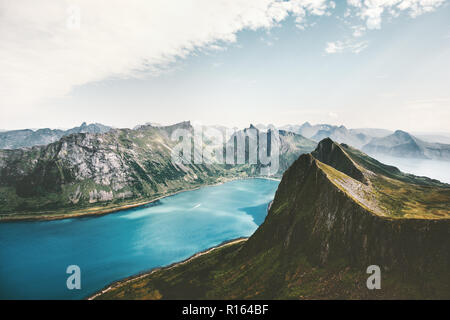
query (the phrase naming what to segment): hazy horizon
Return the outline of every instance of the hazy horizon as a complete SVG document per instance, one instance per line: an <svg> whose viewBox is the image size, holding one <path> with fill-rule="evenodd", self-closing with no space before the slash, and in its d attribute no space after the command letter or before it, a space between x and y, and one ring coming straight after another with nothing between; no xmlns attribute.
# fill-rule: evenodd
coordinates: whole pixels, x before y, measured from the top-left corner
<svg viewBox="0 0 450 320"><path fill-rule="evenodd" d="M12 131L25 130L31 130L36 131L41 129L62 130L67 130L81 126L84 122L86 125L95 124L99 124L111 127L117 129L132 129L140 126L149 124L155 126L169 126L188 121L195 125L216 126L220 126L225 127L231 129L242 129L247 128L251 125L257 126L261 125L266 126L273 125L277 128L281 128L285 126L292 125L301 125L307 122L312 126L319 125L327 125L340 126L344 124L318 123L313 123L309 121L306 121L298 123L287 123L279 125L276 125L272 123L256 123L250 122L245 126L240 127L236 126L228 126L218 123L212 123L214 124L206 123L207 124L194 120L182 120L184 121L169 123L150 122L138 123L133 126L127 127L123 127L112 125L107 123L95 122L90 122L84 121L75 125L71 127L34 127L24 128L6 129L0 128L0 132ZM439 135L450 136L450 131L447 132L443 131L439 132L431 131L425 131L417 132L413 131L408 133L415 135ZM389 129L385 128L365 127L350 128L345 126L349 130L369 129L390 131L394 132L402 129Z"/></svg>

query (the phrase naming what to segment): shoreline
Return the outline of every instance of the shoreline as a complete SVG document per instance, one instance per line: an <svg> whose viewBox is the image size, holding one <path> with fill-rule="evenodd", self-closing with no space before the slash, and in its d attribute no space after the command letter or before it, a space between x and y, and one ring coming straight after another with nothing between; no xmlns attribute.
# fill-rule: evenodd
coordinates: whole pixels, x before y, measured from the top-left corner
<svg viewBox="0 0 450 320"><path fill-rule="evenodd" d="M35 216L22 215L17 215L10 217L0 217L0 223L20 222L49 221L69 219L88 217L96 216L100 217L108 214L112 214L117 212L135 208L149 204L168 197L176 195L183 192L194 191L206 187L211 187L238 180L261 179L277 181L281 181L281 179L261 176L261 177L256 176L252 177L243 177L225 178L225 181L216 182L216 183L202 185L187 189L185 189L159 196L153 199L135 203L132 203L115 207L100 209L89 212L90 208L80 209L78 210L85 210L88 212L75 212L64 214L55 213L54 215L39 214Z"/></svg>
<svg viewBox="0 0 450 320"><path fill-rule="evenodd" d="M247 241L249 237L239 237L231 240L227 240L217 245L198 252L183 260L178 262L175 262L166 266L160 267L156 267L151 269L113 282L102 289L91 295L83 299L86 300L93 300L98 297L114 289L119 288L124 285L137 280L141 279L154 273L161 270L169 270L176 267L187 263L201 256L209 253L217 249L223 248L227 246Z"/></svg>

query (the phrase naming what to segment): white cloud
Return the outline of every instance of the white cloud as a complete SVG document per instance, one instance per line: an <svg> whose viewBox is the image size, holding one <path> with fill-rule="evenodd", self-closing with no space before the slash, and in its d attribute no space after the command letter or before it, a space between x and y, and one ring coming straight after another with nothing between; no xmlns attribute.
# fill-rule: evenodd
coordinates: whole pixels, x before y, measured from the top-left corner
<svg viewBox="0 0 450 320"><path fill-rule="evenodd" d="M355 41L351 39L344 41L327 42L326 49L325 47L325 52L328 54L340 53L349 51L350 52L357 54L361 52L363 50L368 47L368 42L366 41Z"/></svg>
<svg viewBox="0 0 450 320"><path fill-rule="evenodd" d="M338 41L336 42L328 42L326 47L325 50L327 53L331 54L335 53L340 52L343 50L342 42Z"/></svg>
<svg viewBox="0 0 450 320"><path fill-rule="evenodd" d="M358 7L359 9L362 5L362 4L361 0L347 0L347 3L351 6Z"/></svg>
<svg viewBox="0 0 450 320"><path fill-rule="evenodd" d="M11 1L0 0L0 106L29 105L41 100L69 94L74 87L112 77L137 77L145 73L155 74L172 62L202 48L219 49L223 44L236 41L236 32L245 29L271 28L291 14L295 16L298 24L303 23L306 15L323 15L330 6L328 0L293 0L289 1L269 0L194 0L190 1L140 0L130 0L125 3L118 0L75 0L71 1L49 0L40 0L38 5L34 0ZM80 19L75 16L79 7Z"/></svg>
<svg viewBox="0 0 450 320"><path fill-rule="evenodd" d="M387 14L397 18L401 12L406 12L413 18L424 13L433 11L445 2L445 0L367 0L363 1L359 0L347 0L348 5L354 8L357 16L366 21L367 28L372 29L379 29L381 26L382 18L383 14Z"/></svg>
<svg viewBox="0 0 450 320"><path fill-rule="evenodd" d="M351 27L353 31L352 33L353 37L357 38L363 36L366 30L367 29L363 26L353 26Z"/></svg>

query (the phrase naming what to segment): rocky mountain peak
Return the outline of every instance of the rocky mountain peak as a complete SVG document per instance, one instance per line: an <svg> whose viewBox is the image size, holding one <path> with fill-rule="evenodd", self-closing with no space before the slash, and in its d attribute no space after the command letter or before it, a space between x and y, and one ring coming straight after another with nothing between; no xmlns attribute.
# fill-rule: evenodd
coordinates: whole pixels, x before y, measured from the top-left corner
<svg viewBox="0 0 450 320"><path fill-rule="evenodd" d="M334 168L363 183L368 183L363 173L357 164L353 162L353 161L341 147L341 146L329 138L325 138L319 142L318 147L311 153L315 158L324 163L333 167Z"/></svg>
<svg viewBox="0 0 450 320"><path fill-rule="evenodd" d="M409 140L412 139L412 136L408 133L404 131L400 130L396 130L393 135L398 138L407 139Z"/></svg>

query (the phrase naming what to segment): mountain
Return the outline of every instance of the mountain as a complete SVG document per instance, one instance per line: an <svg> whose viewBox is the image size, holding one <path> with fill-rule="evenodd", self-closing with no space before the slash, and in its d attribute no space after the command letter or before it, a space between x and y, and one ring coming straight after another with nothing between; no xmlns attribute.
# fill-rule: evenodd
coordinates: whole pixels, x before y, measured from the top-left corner
<svg viewBox="0 0 450 320"><path fill-rule="evenodd" d="M440 132L435 133L431 132L412 132L413 135L418 138L427 142L435 143L450 144L450 133Z"/></svg>
<svg viewBox="0 0 450 320"><path fill-rule="evenodd" d="M254 150L257 162L256 165L251 167L248 173L253 175L258 171L267 166L261 163L260 154L273 154L271 145L272 135L274 135L275 141L278 136L279 140L279 145L277 146L279 151L278 163L278 170L273 173L274 177L280 177L283 173L301 154L310 152L316 148L317 143L298 134L287 131L274 129L274 126L268 126L262 130L251 124L248 128L235 132L230 138L228 143L232 142L236 145L239 137L244 141L248 140L245 150L245 162L249 164L249 146L254 144L255 148ZM266 143L262 144L259 137L260 133L262 134L262 138L266 139ZM248 134L249 130L254 130L255 135L254 137ZM235 149L235 157L237 157L237 153ZM259 149L264 148L263 151Z"/></svg>
<svg viewBox="0 0 450 320"><path fill-rule="evenodd" d="M15 149L25 147L29 147L49 144L58 140L62 137L65 136L76 133L105 133L112 128L98 123L90 124L88 125L84 122L81 126L66 130L54 129L49 129L49 128L34 130L29 129L8 131L0 132L0 149Z"/></svg>
<svg viewBox="0 0 450 320"><path fill-rule="evenodd" d="M238 176L234 167L226 170L222 164L177 164L172 161L171 151L178 142L170 139L171 133L178 128L191 128L188 121L173 126L161 127L143 126L136 130L126 129L112 129L105 134L81 133L65 136L56 142L43 146L11 150L0 150L0 212L2 218L64 215L66 213L93 212L154 199L163 195L200 186L205 184L218 182L228 176Z"/></svg>
<svg viewBox="0 0 450 320"><path fill-rule="evenodd" d="M361 133L367 136L379 138L387 136L393 133L393 131L384 129L374 128L359 128L355 129L350 129L351 132L357 134Z"/></svg>
<svg viewBox="0 0 450 320"><path fill-rule="evenodd" d="M301 155L284 174L264 222L249 239L232 242L173 266L157 269L147 274L118 283L97 295L98 299L450 299L450 279L448 275L450 264L449 240L450 230L450 185L434 180L403 173L394 167L385 165L357 150L346 145L340 145L329 139L323 139L313 153ZM381 272L381 290L370 290L365 286L369 275L365 272L370 265L379 265Z"/></svg>
<svg viewBox="0 0 450 320"><path fill-rule="evenodd" d="M417 138L406 132L399 130L390 135L382 138L375 138L369 143L364 146L362 150L370 154L381 154L399 157L405 157L429 159L450 160L450 145L446 144L434 143L426 142Z"/></svg>
<svg viewBox="0 0 450 320"><path fill-rule="evenodd" d="M303 123L305 124L299 125L287 125L279 128L280 129L293 132L301 135L314 141L318 142L326 138L330 138L337 142L341 143L345 143L357 148L360 148L364 145L371 141L372 137L366 133L362 129L354 130L350 129L349 131L344 125L337 126L326 124L322 124L312 125L308 122ZM376 132L375 129L367 129L367 132Z"/></svg>
<svg viewBox="0 0 450 320"><path fill-rule="evenodd" d="M49 145L9 150L0 150L0 219L28 219L37 218L52 219L84 214L105 213L127 206L134 206L176 192L224 181L232 178L261 176L261 162L256 163L229 164L210 162L195 163L192 158L196 154L195 150L206 155L208 148L224 148L223 144L213 145L206 137L201 147L195 146L189 163L178 163L172 159L172 152L179 142L171 139L172 134L179 128L192 133L194 129L188 121L169 126L142 125L135 129L112 129L105 133L78 133L67 135ZM279 165L277 172L273 172L275 177L280 177L282 173L302 153L309 152L315 148L316 143L293 133L280 132L280 148ZM259 151L259 141L257 145Z"/></svg>
<svg viewBox="0 0 450 320"><path fill-rule="evenodd" d="M357 148L360 148L367 143L372 140L372 137L360 132L349 130L344 126L343 125L339 126L332 126L328 128L319 130L315 135L310 138L315 141L320 141L326 138L330 138L335 141L339 143L345 143Z"/></svg>
<svg viewBox="0 0 450 320"><path fill-rule="evenodd" d="M333 126L326 124L311 125L309 122L306 122L301 125L286 125L279 128L279 129L287 131L290 131L301 135L307 138L311 138L313 136L320 130L328 130Z"/></svg>

